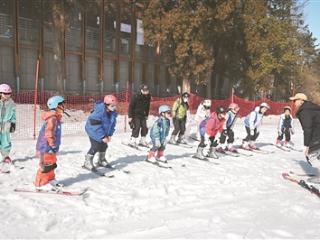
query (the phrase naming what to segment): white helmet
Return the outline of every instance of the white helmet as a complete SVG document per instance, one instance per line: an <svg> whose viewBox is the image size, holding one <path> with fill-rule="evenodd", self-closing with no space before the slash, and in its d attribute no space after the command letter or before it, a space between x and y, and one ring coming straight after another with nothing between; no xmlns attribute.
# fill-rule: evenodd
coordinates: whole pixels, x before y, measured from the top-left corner
<svg viewBox="0 0 320 240"><path fill-rule="evenodd" d="M264 107L268 109L270 109L270 107L266 102L262 102L260 105L260 108Z"/></svg>
<svg viewBox="0 0 320 240"><path fill-rule="evenodd" d="M211 100L209 99L205 99L203 102L203 106L207 107L211 107Z"/></svg>

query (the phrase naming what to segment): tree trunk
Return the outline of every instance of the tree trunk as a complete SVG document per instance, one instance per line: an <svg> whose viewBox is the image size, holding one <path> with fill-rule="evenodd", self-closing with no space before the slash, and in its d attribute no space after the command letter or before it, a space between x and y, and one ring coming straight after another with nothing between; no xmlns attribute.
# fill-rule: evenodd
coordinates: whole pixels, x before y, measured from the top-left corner
<svg viewBox="0 0 320 240"><path fill-rule="evenodd" d="M183 79L182 86L182 93L185 92L191 93L190 92L191 88L190 84L190 80L188 79Z"/></svg>
<svg viewBox="0 0 320 240"><path fill-rule="evenodd" d="M65 23L63 14L61 10L62 9L55 6L53 8L53 36L54 40L53 47L53 52L56 74L57 92L58 90L59 94L63 94L64 92L64 85L63 81L64 77L64 33Z"/></svg>

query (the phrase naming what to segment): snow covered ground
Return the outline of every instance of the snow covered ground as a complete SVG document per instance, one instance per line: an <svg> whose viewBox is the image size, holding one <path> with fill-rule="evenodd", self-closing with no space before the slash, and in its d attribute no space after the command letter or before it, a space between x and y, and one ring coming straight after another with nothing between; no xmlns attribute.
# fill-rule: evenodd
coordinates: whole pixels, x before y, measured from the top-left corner
<svg viewBox="0 0 320 240"><path fill-rule="evenodd" d="M17 166L24 166L24 169L16 169L9 174L0 174L0 238L33 238L197 238L248 238L320 238L320 224L319 198L300 187L282 178L281 173L285 171L309 172L314 170L307 165L301 152L285 152L267 144L275 142L277 121L277 116L270 116L265 118L258 141L261 148L276 151L267 155L257 153L250 157L223 157L210 163L190 158L196 149L196 142L193 150L170 145L167 147L166 154L172 169L159 168L144 161L147 151L137 151L121 144L123 140L129 139L130 134L120 131L114 135L107 154L109 161L120 169L130 170L130 175L115 170L115 178L99 177L81 168L85 154L89 147L88 139L83 132L63 136L56 177L71 189L79 189L89 187L89 191L83 196L78 197L14 192L13 188L33 183L39 160L34 157L35 141L14 137L12 155ZM296 133L293 137L296 147L302 149L302 130L296 122ZM241 121L238 121L235 128L237 145L245 134ZM29 131L31 127L25 122L24 128ZM81 127L84 122L79 122Z"/></svg>

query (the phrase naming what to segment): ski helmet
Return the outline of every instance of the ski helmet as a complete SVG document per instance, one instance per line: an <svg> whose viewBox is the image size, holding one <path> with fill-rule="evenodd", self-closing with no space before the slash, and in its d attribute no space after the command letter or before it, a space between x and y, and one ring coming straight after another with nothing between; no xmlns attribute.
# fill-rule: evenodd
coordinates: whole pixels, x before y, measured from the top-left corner
<svg viewBox="0 0 320 240"><path fill-rule="evenodd" d="M117 104L117 100L115 96L111 95L106 95L104 98L104 103L108 105L110 104L115 105Z"/></svg>
<svg viewBox="0 0 320 240"><path fill-rule="evenodd" d="M12 91L11 87L7 84L1 84L0 87L0 93L12 93Z"/></svg>
<svg viewBox="0 0 320 240"><path fill-rule="evenodd" d="M228 111L222 106L220 106L216 108L216 113L218 114L225 113Z"/></svg>
<svg viewBox="0 0 320 240"><path fill-rule="evenodd" d="M56 109L57 108L59 104L64 103L65 99L61 96L57 95L57 96L50 97L47 102L47 105L50 110Z"/></svg>
<svg viewBox="0 0 320 240"><path fill-rule="evenodd" d="M140 86L140 91L149 92L149 89L147 85L143 84L141 85Z"/></svg>
<svg viewBox="0 0 320 240"><path fill-rule="evenodd" d="M263 102L260 104L260 108L266 107L264 108L270 109L270 107L267 103Z"/></svg>
<svg viewBox="0 0 320 240"><path fill-rule="evenodd" d="M240 109L238 104L234 103L231 103L228 108L232 110L239 110Z"/></svg>
<svg viewBox="0 0 320 240"><path fill-rule="evenodd" d="M208 108L211 107L212 102L211 101L210 99L205 99L203 102L203 106L208 107Z"/></svg>
<svg viewBox="0 0 320 240"><path fill-rule="evenodd" d="M182 95L183 99L185 96L186 98L190 97L190 94L188 92L184 92Z"/></svg>
<svg viewBox="0 0 320 240"><path fill-rule="evenodd" d="M161 105L159 108L159 114L167 112L170 112L171 110L169 106L167 105Z"/></svg>
<svg viewBox="0 0 320 240"><path fill-rule="evenodd" d="M292 110L290 106L284 106L283 110L285 111L288 110L291 112L292 112Z"/></svg>

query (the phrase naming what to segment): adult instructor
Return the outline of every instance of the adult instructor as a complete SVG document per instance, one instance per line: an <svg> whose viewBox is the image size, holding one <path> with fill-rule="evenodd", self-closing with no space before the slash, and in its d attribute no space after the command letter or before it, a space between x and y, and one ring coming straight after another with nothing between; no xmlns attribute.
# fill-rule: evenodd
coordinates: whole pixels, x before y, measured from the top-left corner
<svg viewBox="0 0 320 240"><path fill-rule="evenodd" d="M296 114L301 124L303 130L304 138L304 144L305 148L304 153L310 165L309 160L318 159L320 160L320 106L316 104L309 101L306 95L302 93L298 93L289 99L293 101L295 106L297 110Z"/></svg>

